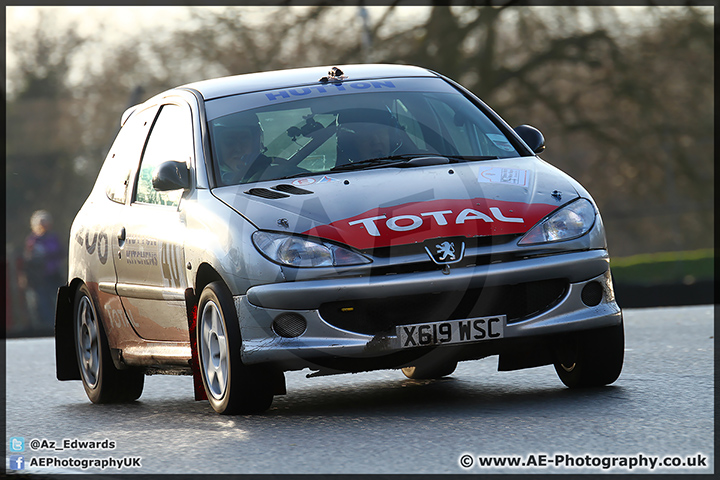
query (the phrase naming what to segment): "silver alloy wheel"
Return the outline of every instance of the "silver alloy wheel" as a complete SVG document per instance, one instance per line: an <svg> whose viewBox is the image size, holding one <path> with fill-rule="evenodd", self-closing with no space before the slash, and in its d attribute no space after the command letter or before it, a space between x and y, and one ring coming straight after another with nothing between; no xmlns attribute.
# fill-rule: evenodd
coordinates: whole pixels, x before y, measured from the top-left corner
<svg viewBox="0 0 720 480"><path fill-rule="evenodd" d="M220 400L225 394L227 389L229 370L229 361L226 335L223 322L218 307L214 301L208 301L202 310L200 322L200 346L201 362L208 389L214 398Z"/></svg>
<svg viewBox="0 0 720 480"><path fill-rule="evenodd" d="M98 320L91 300L84 294L78 304L76 324L77 331L78 351L83 378L88 387L95 388L98 382L100 365L99 357L100 353L99 341L100 343Z"/></svg>

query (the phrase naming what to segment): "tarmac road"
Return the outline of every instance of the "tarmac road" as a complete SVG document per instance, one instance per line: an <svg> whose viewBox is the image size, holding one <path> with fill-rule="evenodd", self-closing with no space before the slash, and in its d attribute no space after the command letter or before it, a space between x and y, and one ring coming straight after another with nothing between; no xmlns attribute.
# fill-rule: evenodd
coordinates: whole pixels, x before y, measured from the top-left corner
<svg viewBox="0 0 720 480"><path fill-rule="evenodd" d="M611 387L574 391L564 388L551 366L511 372L496 372L496 357L461 363L452 377L436 381L410 381L396 370L305 379L307 371L287 373L288 395L276 397L272 407L265 415L226 417L215 414L207 403L193 401L191 377L149 376L141 399L129 405L92 405L87 399L80 382L60 382L55 379L53 339L8 339L6 373L6 464L12 473L260 473L450 473L714 473L714 306L699 306L625 310L626 352L623 374ZM111 458L138 466L82 469L67 462ZM526 467L479 467L488 456L516 458L526 462ZM674 469L649 466L652 459L661 459L672 455L695 465ZM114 449L78 450L79 442L114 442ZM24 471L12 472L11 455L23 456ZM24 438L24 452L11 452L11 438ZM60 448L66 438L70 443L61 451L50 448L51 442ZM33 439L40 441L40 450L30 448ZM605 468L615 456L615 468ZM49 466L39 466L41 461L54 462Z"/></svg>

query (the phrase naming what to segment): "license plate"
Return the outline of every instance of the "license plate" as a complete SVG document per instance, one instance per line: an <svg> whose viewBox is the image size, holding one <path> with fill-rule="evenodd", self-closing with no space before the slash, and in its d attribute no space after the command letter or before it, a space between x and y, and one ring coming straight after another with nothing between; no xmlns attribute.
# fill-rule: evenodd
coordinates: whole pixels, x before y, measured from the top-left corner
<svg viewBox="0 0 720 480"><path fill-rule="evenodd" d="M396 334L399 340L401 348L405 348L432 345L439 345L475 342L503 338L506 321L506 315L500 315L460 320L454 320L422 324L402 325L396 327Z"/></svg>

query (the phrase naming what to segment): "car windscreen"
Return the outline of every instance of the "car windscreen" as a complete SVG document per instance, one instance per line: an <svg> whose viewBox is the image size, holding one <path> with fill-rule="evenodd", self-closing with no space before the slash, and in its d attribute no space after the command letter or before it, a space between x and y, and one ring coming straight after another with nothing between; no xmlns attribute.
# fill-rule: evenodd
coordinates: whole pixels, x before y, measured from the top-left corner
<svg viewBox="0 0 720 480"><path fill-rule="evenodd" d="M460 161L515 157L520 155L513 144L483 111L440 78L424 78L355 82L238 95L209 101L206 105L216 181L221 186L287 178L344 170L400 165L402 161L423 156L444 156Z"/></svg>

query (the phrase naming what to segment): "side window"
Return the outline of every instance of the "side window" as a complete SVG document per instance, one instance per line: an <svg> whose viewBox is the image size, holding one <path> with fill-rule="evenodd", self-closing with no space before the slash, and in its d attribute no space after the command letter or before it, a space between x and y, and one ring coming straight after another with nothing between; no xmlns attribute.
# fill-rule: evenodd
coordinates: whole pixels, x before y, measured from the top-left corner
<svg viewBox="0 0 720 480"><path fill-rule="evenodd" d="M191 115L188 108L170 104L163 106L150 134L143 156L139 172L135 200L136 202L159 205L178 206L183 190L178 190L162 192L155 190L152 185L152 176L156 168L164 162L173 160L187 163L192 157L193 143Z"/></svg>
<svg viewBox="0 0 720 480"><path fill-rule="evenodd" d="M100 176L103 180L106 195L111 200L118 203L124 204L126 201L133 171L137 168L148 131L157 112L157 106L132 115L121 129L116 138L108 154L103 167L103 171Z"/></svg>

